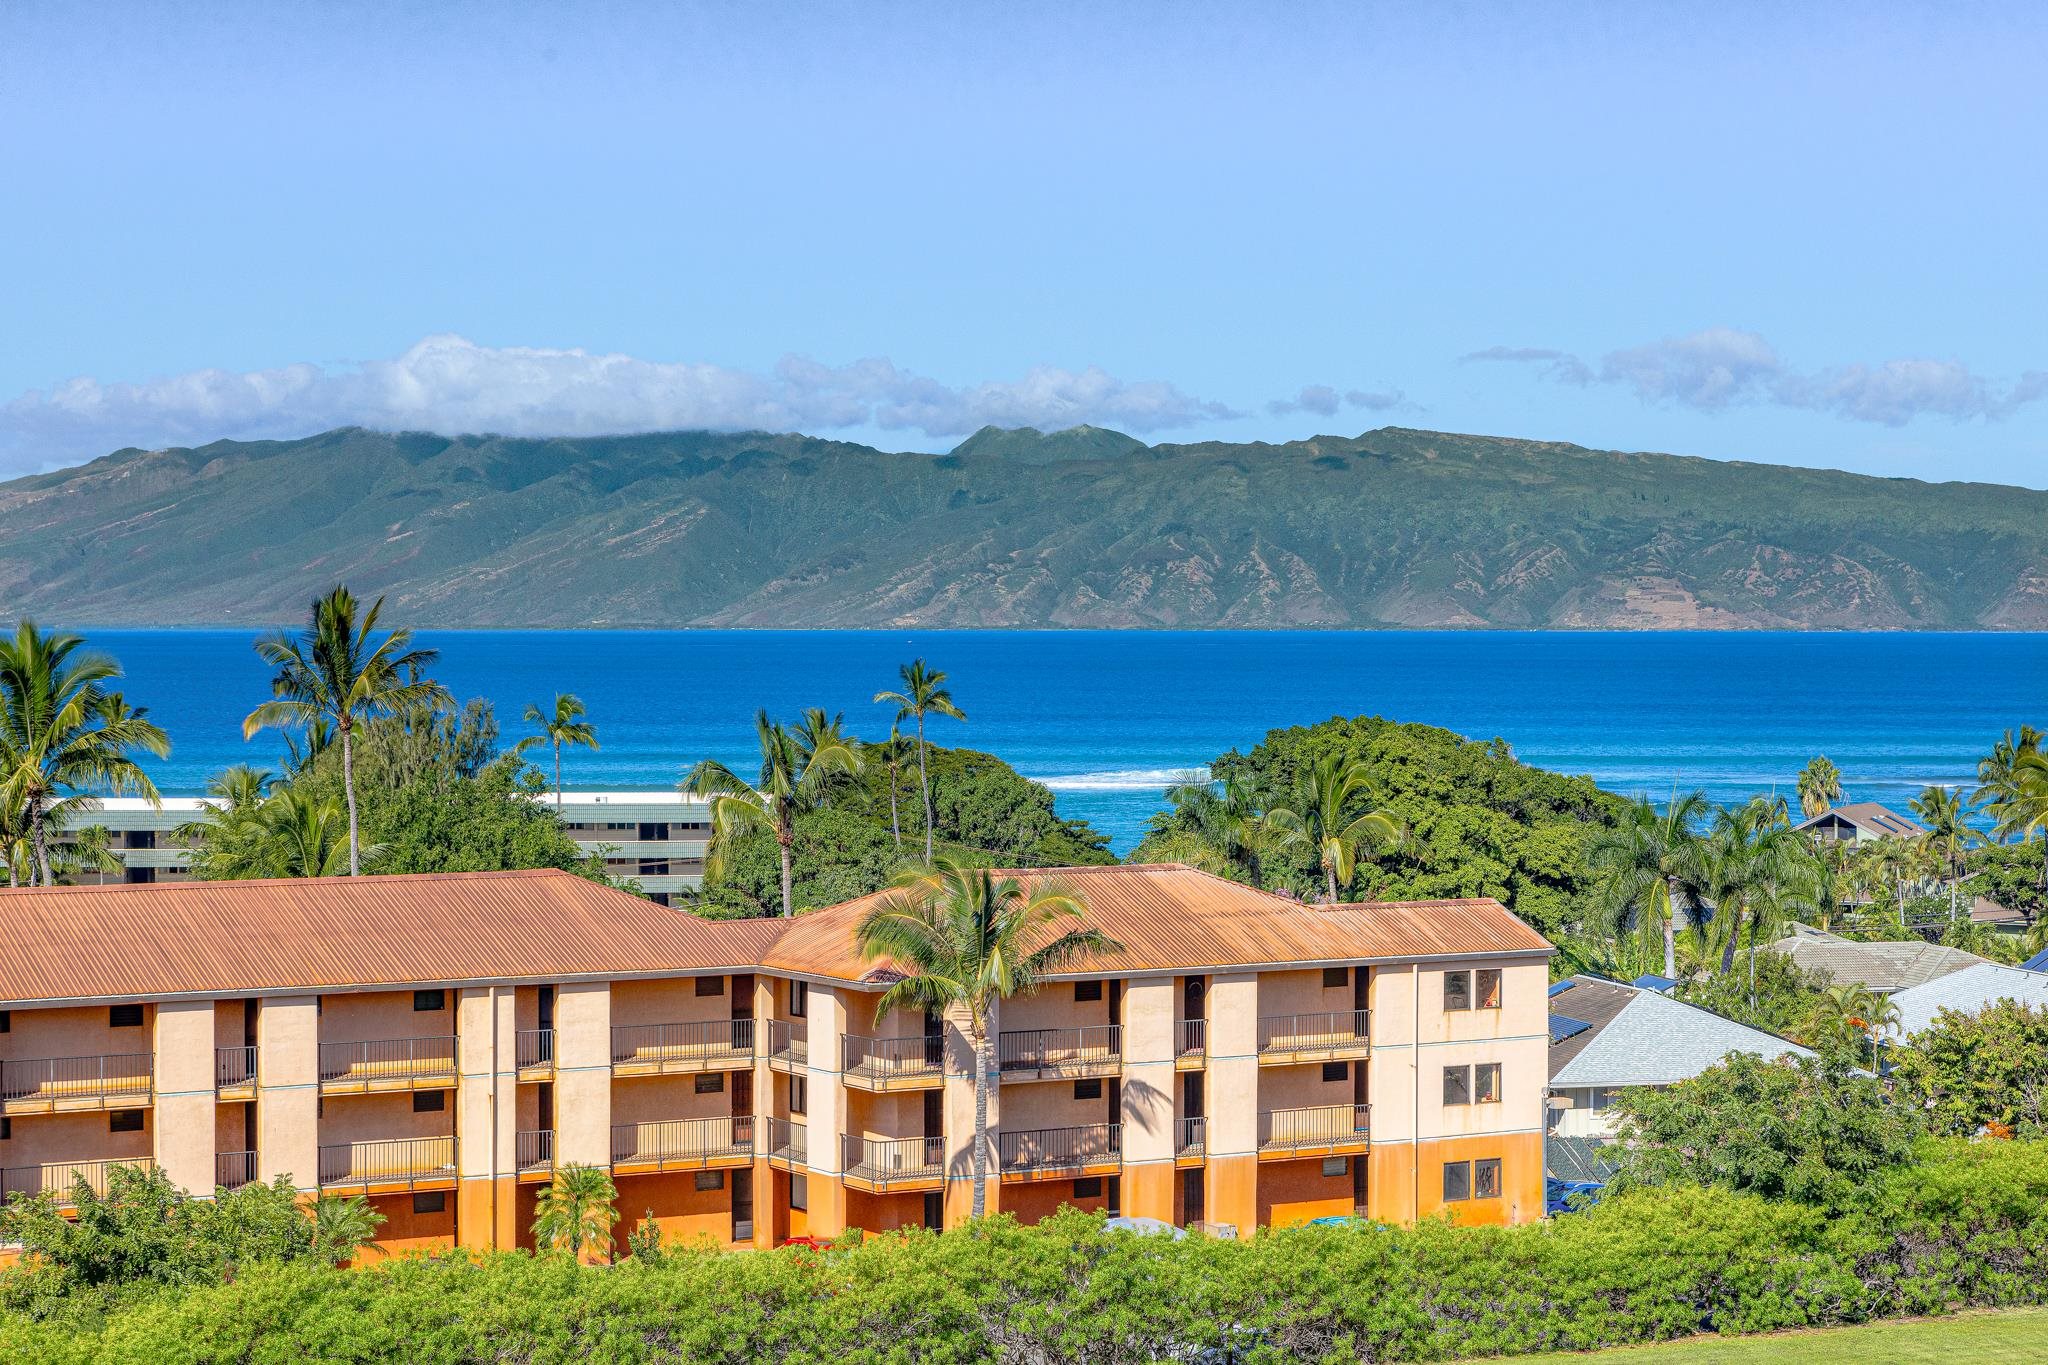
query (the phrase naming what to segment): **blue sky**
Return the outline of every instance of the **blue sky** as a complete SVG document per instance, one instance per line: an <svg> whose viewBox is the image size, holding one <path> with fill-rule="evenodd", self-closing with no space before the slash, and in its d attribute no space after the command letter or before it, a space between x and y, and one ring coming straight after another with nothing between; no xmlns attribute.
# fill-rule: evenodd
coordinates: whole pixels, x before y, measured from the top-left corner
<svg viewBox="0 0 2048 1365"><path fill-rule="evenodd" d="M1397 424L1919 476L2048 484L2048 181L2038 166L2048 130L2048 17L2022 6L1542 5L448 5L60 5L14 0L0 16L0 319L0 475L67 463L119 446L300 433L335 424L574 432L689 424L787 426L908 449L945 449L982 421L1099 421L1157 440L1282 439Z"/></svg>

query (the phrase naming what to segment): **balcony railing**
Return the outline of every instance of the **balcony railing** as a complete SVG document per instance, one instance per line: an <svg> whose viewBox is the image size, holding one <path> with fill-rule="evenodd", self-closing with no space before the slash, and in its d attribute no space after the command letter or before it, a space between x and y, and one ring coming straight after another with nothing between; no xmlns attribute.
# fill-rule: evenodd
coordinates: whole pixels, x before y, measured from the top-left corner
<svg viewBox="0 0 2048 1365"><path fill-rule="evenodd" d="M555 1063L555 1030L551 1028L517 1029L515 1036L515 1065L518 1071L552 1071Z"/></svg>
<svg viewBox="0 0 2048 1365"><path fill-rule="evenodd" d="M771 1020L768 1024L768 1056L771 1063L793 1068L807 1066L808 1054L807 1022L799 1020Z"/></svg>
<svg viewBox="0 0 2048 1365"><path fill-rule="evenodd" d="M130 1106L149 1102L153 1087L153 1054L137 1053L0 1061L0 1102L11 1108L46 1106L52 1108L89 1108Z"/></svg>
<svg viewBox="0 0 2048 1365"><path fill-rule="evenodd" d="M1194 1060L1203 1058L1206 1054L1207 1040L1207 1019L1184 1019L1177 1025L1177 1043L1176 1054L1177 1060Z"/></svg>
<svg viewBox="0 0 2048 1365"><path fill-rule="evenodd" d="M808 1161L807 1124L785 1118L771 1117L766 1120L766 1155L771 1162L780 1162L789 1168L803 1167Z"/></svg>
<svg viewBox="0 0 2048 1365"><path fill-rule="evenodd" d="M247 1090L255 1086L257 1071L257 1050L254 1045L230 1047L216 1047L215 1052L215 1082L217 1090Z"/></svg>
<svg viewBox="0 0 2048 1365"><path fill-rule="evenodd" d="M418 1138L370 1141L320 1146L318 1157L320 1186L324 1187L391 1185L412 1185L431 1180L452 1180L456 1174L457 1139L453 1135Z"/></svg>
<svg viewBox="0 0 2048 1365"><path fill-rule="evenodd" d="M673 1120L614 1125L612 1132L613 1161L617 1165L647 1166L656 1169L680 1169L705 1166L715 1161L750 1157L754 1148L754 1117L747 1116Z"/></svg>
<svg viewBox="0 0 2048 1365"><path fill-rule="evenodd" d="M457 1039L452 1035L353 1042L322 1042L319 1048L319 1070L322 1090L329 1093L440 1088L453 1085L457 1075Z"/></svg>
<svg viewBox="0 0 2048 1365"><path fill-rule="evenodd" d="M1175 1152L1177 1156L1201 1156L1206 1150L1206 1117L1179 1118L1176 1122L1176 1137Z"/></svg>
<svg viewBox="0 0 2048 1365"><path fill-rule="evenodd" d="M1356 1104L1281 1110L1261 1111L1259 1115L1259 1151L1266 1152L1353 1146L1364 1143L1369 1135L1370 1105Z"/></svg>
<svg viewBox="0 0 2048 1365"><path fill-rule="evenodd" d="M256 1182L258 1178L257 1155L254 1151L219 1152L216 1156L215 1183L216 1187L229 1190L235 1190Z"/></svg>
<svg viewBox="0 0 2048 1365"><path fill-rule="evenodd" d="M1098 1025L1076 1028L1005 1031L998 1038L998 1066L1005 1076L1029 1075L1067 1077L1082 1077L1113 1074L1121 1069L1121 1027L1117 1025Z"/></svg>
<svg viewBox="0 0 2048 1365"><path fill-rule="evenodd" d="M1260 1055L1265 1058L1324 1059L1362 1055L1369 1043L1369 1010L1345 1010L1340 1011L1260 1017L1258 1041Z"/></svg>
<svg viewBox="0 0 2048 1365"><path fill-rule="evenodd" d="M1088 1169L1093 1167L1118 1165L1121 1161L1121 1124L1112 1123L1057 1128L1003 1132L998 1135L999 1168L1005 1173Z"/></svg>
<svg viewBox="0 0 2048 1365"><path fill-rule="evenodd" d="M612 1062L615 1071L640 1074L700 1071L741 1066L753 1061L756 1022L750 1017L685 1023L620 1026L612 1028Z"/></svg>
<svg viewBox="0 0 2048 1365"><path fill-rule="evenodd" d="M554 1131L550 1129L517 1131L515 1135L515 1161L517 1170L521 1173L552 1170L554 1161Z"/></svg>
<svg viewBox="0 0 2048 1365"><path fill-rule="evenodd" d="M899 1139L877 1139L848 1134L842 1138L846 1181L878 1190L901 1184L934 1182L943 1179L945 1163L945 1141L941 1136Z"/></svg>
<svg viewBox="0 0 2048 1365"><path fill-rule="evenodd" d="M944 1065L944 1039L936 1036L919 1036L878 1038L845 1033L842 1037L847 1080L856 1084L885 1087L893 1083L905 1083L942 1078Z"/></svg>
<svg viewBox="0 0 2048 1365"><path fill-rule="evenodd" d="M73 1207L76 1183L82 1179L95 1195L104 1196L107 1192L110 1172L119 1166L147 1170L155 1165L153 1159L145 1157L47 1163L39 1165L10 1167L0 1171L0 1201L17 1194L53 1194L60 1207Z"/></svg>

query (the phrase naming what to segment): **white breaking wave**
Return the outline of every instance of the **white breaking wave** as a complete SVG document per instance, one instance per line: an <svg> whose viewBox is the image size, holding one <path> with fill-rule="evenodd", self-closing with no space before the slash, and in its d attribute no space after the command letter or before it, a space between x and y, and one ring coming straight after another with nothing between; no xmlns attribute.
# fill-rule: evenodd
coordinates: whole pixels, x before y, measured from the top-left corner
<svg viewBox="0 0 2048 1365"><path fill-rule="evenodd" d="M1030 779L1054 791L1161 791L1191 777L1199 781L1209 776L1205 766L1193 765L1178 768L1113 770L1040 777Z"/></svg>

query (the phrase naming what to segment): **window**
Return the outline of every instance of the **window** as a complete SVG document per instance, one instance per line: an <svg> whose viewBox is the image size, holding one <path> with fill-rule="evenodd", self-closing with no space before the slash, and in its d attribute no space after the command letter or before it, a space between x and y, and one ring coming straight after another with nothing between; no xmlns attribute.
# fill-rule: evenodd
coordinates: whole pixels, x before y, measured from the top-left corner
<svg viewBox="0 0 2048 1365"><path fill-rule="evenodd" d="M442 1191L415 1193L412 1197L412 1208L415 1215L438 1214L446 1212L446 1193Z"/></svg>
<svg viewBox="0 0 2048 1365"><path fill-rule="evenodd" d="M789 1090L790 1095L789 1104L790 1113L794 1116L800 1116L807 1113L807 1078L799 1076L791 1076Z"/></svg>
<svg viewBox="0 0 2048 1365"><path fill-rule="evenodd" d="M807 1176L793 1173L790 1177L790 1186L789 1205L792 1210L808 1210Z"/></svg>
<svg viewBox="0 0 2048 1365"><path fill-rule="evenodd" d="M1474 1197L1482 1199L1500 1198L1501 1192L1501 1160L1496 1158L1474 1161Z"/></svg>
<svg viewBox="0 0 2048 1365"><path fill-rule="evenodd" d="M1078 1003L1102 1001L1103 997L1103 983L1100 979L1089 981L1077 981L1074 985L1074 1000Z"/></svg>
<svg viewBox="0 0 2048 1365"><path fill-rule="evenodd" d="M1094 1198L1101 1197L1103 1193L1103 1182L1101 1177L1077 1178L1073 1183L1073 1193L1075 1198Z"/></svg>
<svg viewBox="0 0 2048 1365"><path fill-rule="evenodd" d="M0 1141L11 1140L11 1118L0 1114Z"/></svg>
<svg viewBox="0 0 2048 1365"><path fill-rule="evenodd" d="M414 1091L412 1098L412 1108L414 1113L440 1112L445 1110L446 1092L436 1090L432 1091Z"/></svg>
<svg viewBox="0 0 2048 1365"><path fill-rule="evenodd" d="M713 976L700 976L695 979L694 994L698 997L714 997L723 995L725 989L723 977Z"/></svg>
<svg viewBox="0 0 2048 1365"><path fill-rule="evenodd" d="M802 981L792 981L789 986L789 1013L792 1019L806 1018L808 990L807 983Z"/></svg>
<svg viewBox="0 0 2048 1365"><path fill-rule="evenodd" d="M1450 1162L1443 1165L1443 1201L1456 1202L1468 1200L1471 1196L1471 1162Z"/></svg>
<svg viewBox="0 0 2048 1365"><path fill-rule="evenodd" d="M1501 994L1502 974L1499 969L1481 969L1475 972L1475 980L1477 999L1476 1008L1490 1010L1501 1009Z"/></svg>
<svg viewBox="0 0 2048 1365"><path fill-rule="evenodd" d="M1343 1177L1349 1174L1349 1167L1348 1158L1341 1156L1325 1157L1322 1162L1322 1175L1327 1178Z"/></svg>
<svg viewBox="0 0 2048 1365"><path fill-rule="evenodd" d="M927 1230L938 1231L943 1229L943 1193L934 1191L924 1194L923 1215L923 1225Z"/></svg>
<svg viewBox="0 0 2048 1365"><path fill-rule="evenodd" d="M11 1031L11 1011L5 1010L0 1010L0 1033L6 1033Z"/></svg>
<svg viewBox="0 0 2048 1365"><path fill-rule="evenodd" d="M1340 989L1349 985L1349 969L1342 967L1325 967L1322 972L1322 984L1324 989Z"/></svg>
<svg viewBox="0 0 2048 1365"><path fill-rule="evenodd" d="M1617 1087L1593 1087L1588 1090L1588 1109L1596 1113L1605 1112L1613 1102Z"/></svg>
<svg viewBox="0 0 2048 1365"><path fill-rule="evenodd" d="M697 1191L707 1191L722 1190L724 1186L724 1172L715 1170L695 1172L694 1186Z"/></svg>
<svg viewBox="0 0 2048 1365"><path fill-rule="evenodd" d="M141 1132L144 1128L144 1111L140 1109L112 1110L109 1114L109 1133Z"/></svg>
<svg viewBox="0 0 2048 1365"><path fill-rule="evenodd" d="M1103 1096L1103 1087L1101 1078L1093 1078L1074 1081L1073 1097L1077 1100L1100 1100Z"/></svg>
<svg viewBox="0 0 2048 1365"><path fill-rule="evenodd" d="M696 1075L693 1080L693 1091L697 1094L720 1093L725 1090L725 1078L723 1073L709 1073Z"/></svg>
<svg viewBox="0 0 2048 1365"><path fill-rule="evenodd" d="M413 998L413 1008L415 1012L436 1012L446 1009L446 991L441 989L415 990Z"/></svg>
<svg viewBox="0 0 2048 1365"><path fill-rule="evenodd" d="M1443 1068L1443 1105L1448 1106L1469 1105L1472 1101L1471 1066L1450 1066Z"/></svg>
<svg viewBox="0 0 2048 1365"><path fill-rule="evenodd" d="M1471 1010L1472 1006L1471 983L1471 973L1466 971L1445 972L1443 980L1444 1008L1446 1012Z"/></svg>
<svg viewBox="0 0 2048 1365"><path fill-rule="evenodd" d="M138 1028L143 1026L143 1006L139 1004L112 1005L109 1009L109 1028Z"/></svg>
<svg viewBox="0 0 2048 1365"><path fill-rule="evenodd" d="M1326 1083L1342 1082L1349 1079L1350 1071L1348 1062L1323 1062L1321 1069L1321 1080Z"/></svg>
<svg viewBox="0 0 2048 1365"><path fill-rule="evenodd" d="M1474 1102L1484 1104L1500 1103L1501 1099L1501 1067L1499 1063L1477 1064L1474 1068L1474 1085L1473 1090Z"/></svg>

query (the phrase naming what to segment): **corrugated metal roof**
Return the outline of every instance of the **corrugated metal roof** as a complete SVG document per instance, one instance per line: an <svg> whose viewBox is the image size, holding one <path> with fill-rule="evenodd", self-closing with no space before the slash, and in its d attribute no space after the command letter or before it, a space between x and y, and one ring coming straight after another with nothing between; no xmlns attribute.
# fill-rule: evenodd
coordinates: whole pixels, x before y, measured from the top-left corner
<svg viewBox="0 0 2048 1365"><path fill-rule="evenodd" d="M203 995L444 982L623 976L669 971L749 968L784 927L780 921L707 921L557 870L0 890L0 924L5 924L6 946L0 953L0 1002Z"/></svg>

